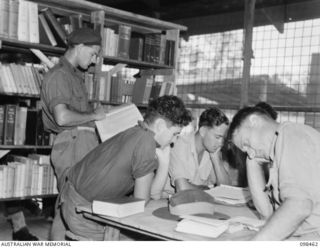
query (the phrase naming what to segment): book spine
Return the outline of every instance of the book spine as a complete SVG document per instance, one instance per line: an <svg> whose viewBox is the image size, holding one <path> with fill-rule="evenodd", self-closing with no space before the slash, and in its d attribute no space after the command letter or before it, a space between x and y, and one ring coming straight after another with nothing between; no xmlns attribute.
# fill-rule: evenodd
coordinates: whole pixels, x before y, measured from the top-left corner
<svg viewBox="0 0 320 248"><path fill-rule="evenodd" d="M10 0L9 5L9 20L8 24L9 38L14 39L18 39L18 21L19 5L19 1L17 0Z"/></svg>
<svg viewBox="0 0 320 248"><path fill-rule="evenodd" d="M5 111L5 115L4 132L4 144L7 145L13 145L14 143L14 138L16 111L16 105L6 105Z"/></svg>
<svg viewBox="0 0 320 248"><path fill-rule="evenodd" d="M123 25L119 25L119 29L118 31L119 35L118 46L118 56L124 58L129 58L129 52L131 33L131 27L129 26Z"/></svg>
<svg viewBox="0 0 320 248"><path fill-rule="evenodd" d="M9 37L9 16L10 6L9 1L5 0L7 1L1 1L0 4L0 21L2 22L0 25L0 35L4 37Z"/></svg>
<svg viewBox="0 0 320 248"><path fill-rule="evenodd" d="M47 44L46 43L48 42L45 40L49 39L48 40L52 46L57 46L57 44L56 39L55 39L53 34L45 18L43 13L40 13L39 16L39 28L41 43Z"/></svg>
<svg viewBox="0 0 320 248"><path fill-rule="evenodd" d="M152 40L151 36L152 36L151 34L147 34L145 37L144 51L143 60L146 62L151 62L151 46Z"/></svg>
<svg viewBox="0 0 320 248"><path fill-rule="evenodd" d="M29 19L28 2L21 0L19 2L18 22L18 40L25 41L29 41Z"/></svg>
<svg viewBox="0 0 320 248"><path fill-rule="evenodd" d="M39 38L39 30L38 11L38 7L37 3L29 2L28 1L29 10L28 8L29 14L29 41L33 43L39 43L40 39Z"/></svg>
<svg viewBox="0 0 320 248"><path fill-rule="evenodd" d="M46 8L48 9L44 10L44 13L48 20L56 31L61 40L66 44L67 44L66 37L66 33L57 20L50 8Z"/></svg>
<svg viewBox="0 0 320 248"><path fill-rule="evenodd" d="M0 105L0 145L4 143L4 121L5 117L4 119L5 111L5 105Z"/></svg>

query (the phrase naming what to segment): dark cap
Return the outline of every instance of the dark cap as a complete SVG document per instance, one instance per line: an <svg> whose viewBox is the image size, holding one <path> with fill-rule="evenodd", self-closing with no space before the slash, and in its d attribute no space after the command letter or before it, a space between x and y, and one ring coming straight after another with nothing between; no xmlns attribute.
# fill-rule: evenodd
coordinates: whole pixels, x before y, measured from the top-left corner
<svg viewBox="0 0 320 248"><path fill-rule="evenodd" d="M101 45L101 37L100 33L97 32L92 29L88 28L83 28L75 30L69 34L67 38L68 44L69 45L75 45L79 44L90 45Z"/></svg>

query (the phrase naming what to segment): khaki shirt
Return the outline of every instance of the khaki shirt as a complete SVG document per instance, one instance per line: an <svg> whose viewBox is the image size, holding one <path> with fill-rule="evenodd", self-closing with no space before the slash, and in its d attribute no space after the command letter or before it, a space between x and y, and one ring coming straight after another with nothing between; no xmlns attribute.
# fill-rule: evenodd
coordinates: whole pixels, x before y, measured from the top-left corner
<svg viewBox="0 0 320 248"><path fill-rule="evenodd" d="M81 112L91 112L92 109L88 102L88 95L86 87L84 81L82 72L75 68L69 63L65 57L61 57L60 62L56 65L45 75L42 86L41 91L42 108L43 112L42 116L45 129L49 130L55 133L59 133L67 129L71 129L75 127L62 127L57 124L54 118L53 113L54 107L59 104L66 104L71 110L75 110Z"/></svg>
<svg viewBox="0 0 320 248"><path fill-rule="evenodd" d="M171 179L171 183L173 186L176 179L183 178L187 179L191 183L197 185L214 185L216 182L216 178L212 163L208 152L205 150L201 161L198 161L198 158L195 145L195 134L194 132L187 135L180 136L174 145L171 151L170 156L170 161L169 172Z"/></svg>
<svg viewBox="0 0 320 248"><path fill-rule="evenodd" d="M278 182L279 197L281 202L287 198L307 199L312 201L313 205L312 213L301 225L296 232L295 235L299 235L316 231L320 232L320 133L314 129L305 125L286 122L281 124L275 135L272 148L270 152L270 158L273 162L272 169L274 172L271 176L276 177L273 181Z"/></svg>

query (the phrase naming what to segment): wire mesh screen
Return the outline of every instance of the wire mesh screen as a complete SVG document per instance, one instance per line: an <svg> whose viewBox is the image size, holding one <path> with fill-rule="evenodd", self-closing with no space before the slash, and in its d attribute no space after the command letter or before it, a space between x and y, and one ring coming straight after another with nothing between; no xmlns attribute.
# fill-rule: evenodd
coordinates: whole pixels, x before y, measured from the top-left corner
<svg viewBox="0 0 320 248"><path fill-rule="evenodd" d="M178 65L177 87L179 96L188 104L208 104L231 105L229 104L239 105L239 91L233 88L240 85L242 70L242 30L228 32L191 36L188 41L181 40L181 47Z"/></svg>
<svg viewBox="0 0 320 248"><path fill-rule="evenodd" d="M291 121L310 125L320 130L320 19L302 21L286 23L282 35L271 25L253 28L253 56L251 67L251 74L248 94L249 98L249 104L253 105L260 101L266 101L277 109L279 113L279 121ZM178 94L191 107L203 108L207 105L217 105L224 109L237 109L240 104L240 90L242 78L242 64L243 30L228 31L228 32L191 36L188 41L181 40L181 49L178 67L178 75L177 80ZM231 111L230 118L235 112Z"/></svg>

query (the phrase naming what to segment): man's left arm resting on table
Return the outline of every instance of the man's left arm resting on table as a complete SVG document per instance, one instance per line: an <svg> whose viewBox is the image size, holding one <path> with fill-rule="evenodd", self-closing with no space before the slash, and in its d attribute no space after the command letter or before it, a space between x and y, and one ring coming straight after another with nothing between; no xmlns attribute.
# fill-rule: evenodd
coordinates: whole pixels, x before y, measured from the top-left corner
<svg viewBox="0 0 320 248"><path fill-rule="evenodd" d="M279 240L283 240L289 237L300 225L311 213L313 208L313 204L310 199L296 198L286 198L282 204L270 218L265 225L257 234L252 240L273 240L271 241Z"/></svg>

